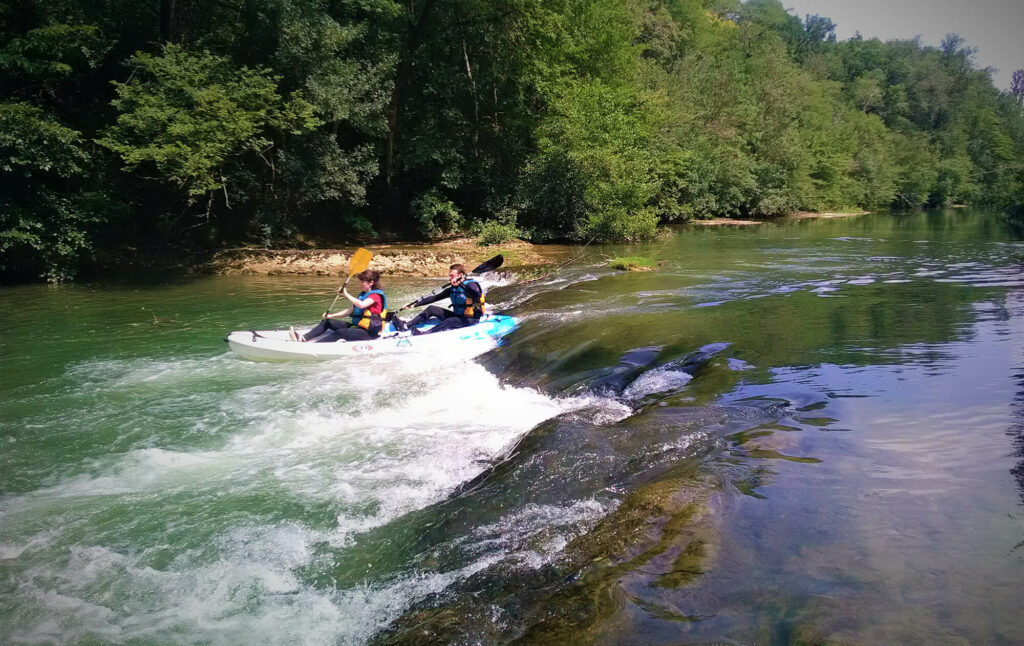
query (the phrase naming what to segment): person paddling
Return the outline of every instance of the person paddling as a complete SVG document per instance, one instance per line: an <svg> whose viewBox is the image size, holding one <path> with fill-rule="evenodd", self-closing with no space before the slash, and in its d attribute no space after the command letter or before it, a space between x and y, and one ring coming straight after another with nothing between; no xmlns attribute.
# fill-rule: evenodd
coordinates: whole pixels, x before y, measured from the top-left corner
<svg viewBox="0 0 1024 646"><path fill-rule="evenodd" d="M358 296L352 296L343 285L340 293L352 303L352 307L333 314L325 313L321 321L307 333L300 335L291 330L294 340L303 342L367 341L378 337L382 328L384 319L387 315L386 297L379 282L380 272L373 270L365 270L355 276L360 282L362 290ZM344 317L349 317L348 321L336 320Z"/></svg>
<svg viewBox="0 0 1024 646"><path fill-rule="evenodd" d="M399 330L411 329L414 335L425 334L460 328L478 323L484 313L485 297L482 285L474 279L467 276L463 265L458 263L450 265L449 278L450 285L439 293L427 296L406 307L416 307L429 304L450 297L452 309L448 310L432 305L406 323L395 316L391 323ZM421 323L435 318L440 319L439 323L427 331L420 331L416 326Z"/></svg>

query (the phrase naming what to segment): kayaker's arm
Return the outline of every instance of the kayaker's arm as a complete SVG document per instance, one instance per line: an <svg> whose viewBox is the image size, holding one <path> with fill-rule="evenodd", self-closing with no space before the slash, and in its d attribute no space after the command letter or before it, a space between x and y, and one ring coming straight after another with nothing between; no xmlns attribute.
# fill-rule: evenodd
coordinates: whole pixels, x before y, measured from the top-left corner
<svg viewBox="0 0 1024 646"><path fill-rule="evenodd" d="M321 318L327 318L331 319L336 318L342 318L350 316L353 312L353 308L349 307L344 310L337 312L326 314Z"/></svg>
<svg viewBox="0 0 1024 646"><path fill-rule="evenodd" d="M364 299L361 300L353 296L343 287L342 293L353 305L353 306L361 309L365 309L370 307L377 302L372 296L368 296Z"/></svg>
<svg viewBox="0 0 1024 646"><path fill-rule="evenodd" d="M450 286L438 293L426 296L413 303L410 307L418 307L436 302L448 298L450 294L451 288Z"/></svg>

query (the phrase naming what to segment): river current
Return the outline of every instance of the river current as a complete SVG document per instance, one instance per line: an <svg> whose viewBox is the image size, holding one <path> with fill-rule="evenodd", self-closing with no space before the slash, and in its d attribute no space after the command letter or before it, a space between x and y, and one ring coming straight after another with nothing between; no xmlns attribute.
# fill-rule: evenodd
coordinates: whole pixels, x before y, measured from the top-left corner
<svg viewBox="0 0 1024 646"><path fill-rule="evenodd" d="M0 326L0 644L563 644L1024 643L1024 233L993 212L960 210L773 222L752 227L686 228L651 243L578 249L576 260L539 278L522 271L486 277L489 305L522 320L503 344L479 358L413 355L351 363L257 363L235 357L222 340L228 331L312 323L332 298L337 277L209 277L2 288ZM405 303L437 287L438 280L385 280L391 302ZM607 258L644 255L660 263L652 272L615 272Z"/></svg>

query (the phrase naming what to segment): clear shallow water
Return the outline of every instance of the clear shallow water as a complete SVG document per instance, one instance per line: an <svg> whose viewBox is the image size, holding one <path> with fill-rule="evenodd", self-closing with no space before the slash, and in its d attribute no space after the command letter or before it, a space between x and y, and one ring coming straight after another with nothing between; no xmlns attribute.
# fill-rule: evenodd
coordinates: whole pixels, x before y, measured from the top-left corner
<svg viewBox="0 0 1024 646"><path fill-rule="evenodd" d="M585 257L542 281L492 286L488 299L524 320L504 346L475 361L422 358L354 364L253 364L228 355L222 337L230 329L271 328L307 321L330 302L335 278L207 278L176 282L5 288L0 359L0 641L16 643L421 643L425 642L764 643L1020 643L1024 637L1019 601L1024 590L1024 241L996 215L964 211L785 222L748 229L687 229L645 246L587 248ZM603 266L604 255L647 255L664 262L657 272L623 274ZM397 281L388 293L402 303L434 287L434 282Z"/></svg>

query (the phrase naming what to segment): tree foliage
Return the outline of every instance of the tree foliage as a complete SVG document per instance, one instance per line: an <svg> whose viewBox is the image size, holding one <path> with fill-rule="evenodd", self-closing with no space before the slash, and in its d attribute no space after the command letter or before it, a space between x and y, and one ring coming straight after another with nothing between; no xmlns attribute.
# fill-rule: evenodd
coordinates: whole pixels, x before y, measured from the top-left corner
<svg viewBox="0 0 1024 646"><path fill-rule="evenodd" d="M80 132L59 123L39 108L22 104L0 103L0 259L0 271L18 275L30 272L56 281L71 276L80 257L91 249L90 227L101 220L100 205L88 181L89 155Z"/></svg>
<svg viewBox="0 0 1024 646"><path fill-rule="evenodd" d="M99 142L119 154L129 171L152 165L159 178L175 183L192 199L222 189L226 195L232 165L237 166L234 157L248 153L263 158L266 163L274 145L273 131L300 134L319 125L311 105L298 95L284 100L277 92L277 79L264 69L236 68L226 58L188 51L168 43L160 56L140 53L129 60L136 72L128 82L116 84L117 97L112 103L119 113L116 123L106 130Z"/></svg>
<svg viewBox="0 0 1024 646"><path fill-rule="evenodd" d="M515 233L537 240L626 240L650 237L661 223L713 217L768 217L802 209L910 207L972 202L1012 209L1024 203L1024 116L1020 72L1009 92L998 92L964 40L952 33L936 48L912 40L836 39L834 22L822 15L793 16L778 0L246 0L149 2L61 0L0 2L0 165L2 274L63 279L105 255L177 255L239 243L288 244L297 233L330 242L383 235L432 238L474 229L495 240Z"/></svg>

